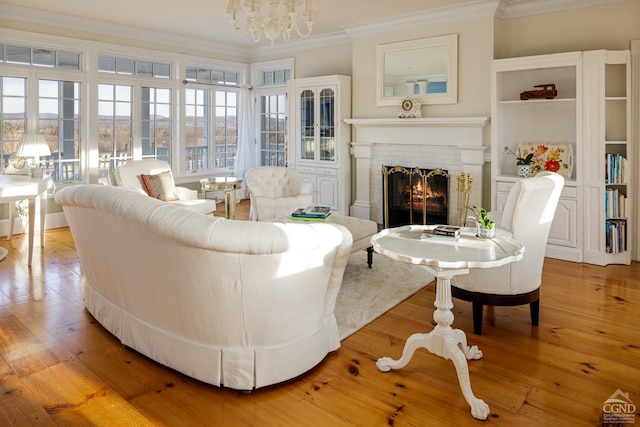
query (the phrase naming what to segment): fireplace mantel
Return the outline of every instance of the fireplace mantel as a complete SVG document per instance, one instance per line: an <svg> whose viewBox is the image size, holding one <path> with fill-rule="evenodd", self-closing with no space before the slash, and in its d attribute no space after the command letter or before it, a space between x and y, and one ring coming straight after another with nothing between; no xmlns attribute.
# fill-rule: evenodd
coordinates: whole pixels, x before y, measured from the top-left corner
<svg viewBox="0 0 640 427"><path fill-rule="evenodd" d="M464 117L460 118L394 118L360 119L348 119L344 121L352 125L356 135L355 142L410 144L448 145L453 146L482 145L483 140L482 133L489 120L487 117Z"/></svg>
<svg viewBox="0 0 640 427"><path fill-rule="evenodd" d="M391 127L395 126L434 127L484 127L490 120L486 117L463 117L459 118L454 118L368 118L359 118L345 119L345 122L357 127Z"/></svg>
<svg viewBox="0 0 640 427"><path fill-rule="evenodd" d="M482 189L482 168L485 162L484 152L487 147L484 143L484 129L489 122L489 117L457 117L453 118L360 118L348 119L344 121L352 126L351 154L356 160L356 195L354 203L351 207L351 215L367 219L371 219L371 161L374 144L395 145L414 145L439 146L446 148L454 147L460 152L460 161L463 166L463 172L471 174L476 187ZM481 190L471 194L471 201L478 204L482 203ZM415 159L409 157L404 166L413 166Z"/></svg>

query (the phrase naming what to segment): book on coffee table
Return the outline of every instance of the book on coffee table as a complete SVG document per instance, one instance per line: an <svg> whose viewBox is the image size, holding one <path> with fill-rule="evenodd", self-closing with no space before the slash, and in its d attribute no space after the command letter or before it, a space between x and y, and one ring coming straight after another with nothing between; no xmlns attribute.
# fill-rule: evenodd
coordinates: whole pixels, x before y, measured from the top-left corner
<svg viewBox="0 0 640 427"><path fill-rule="evenodd" d="M458 243L460 238L460 227L455 226L443 225L439 225L435 227L423 230L421 236L421 240L426 241L430 240L435 241L435 240L449 242Z"/></svg>
<svg viewBox="0 0 640 427"><path fill-rule="evenodd" d="M444 225L438 225L433 228L424 230L428 234L439 235L443 236L456 237L460 235L460 227L456 226Z"/></svg>

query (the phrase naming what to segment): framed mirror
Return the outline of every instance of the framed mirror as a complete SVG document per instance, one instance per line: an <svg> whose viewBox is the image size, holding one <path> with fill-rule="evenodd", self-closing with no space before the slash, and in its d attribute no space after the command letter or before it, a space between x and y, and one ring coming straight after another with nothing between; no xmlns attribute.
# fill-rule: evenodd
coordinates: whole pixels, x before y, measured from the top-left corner
<svg viewBox="0 0 640 427"><path fill-rule="evenodd" d="M429 104L457 104L457 62L458 38L457 34L449 35L377 45L377 71L376 76L377 106L397 106L403 98L410 97L419 101L422 105Z"/></svg>

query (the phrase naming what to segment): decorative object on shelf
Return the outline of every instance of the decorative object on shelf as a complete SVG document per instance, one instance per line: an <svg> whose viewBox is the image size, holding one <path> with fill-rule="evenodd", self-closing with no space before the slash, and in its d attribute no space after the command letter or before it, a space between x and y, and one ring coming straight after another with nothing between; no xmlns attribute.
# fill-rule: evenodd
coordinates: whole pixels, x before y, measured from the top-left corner
<svg viewBox="0 0 640 427"><path fill-rule="evenodd" d="M531 173L531 167L533 160L533 153L529 153L522 157L518 155L511 150L510 150L508 146L504 146L504 154L508 154L513 155L516 159L516 163L518 174L518 176L523 177L528 177Z"/></svg>
<svg viewBox="0 0 640 427"><path fill-rule="evenodd" d="M226 11L232 14L232 19L229 21L235 34L241 36L250 33L254 42L260 41L263 35L271 41L272 46L281 35L285 42L289 41L294 30L301 37L307 37L311 34L314 23L312 16L318 11L315 5L315 0L305 0L303 13L296 10L297 5L302 4L302 0L245 0L244 4L251 9L247 13L245 30L239 30L237 15L245 12L239 0L229 0ZM306 17L305 23L307 28L306 32L302 33L297 22L301 15ZM281 2L284 6L284 13L278 17L278 8ZM265 2L268 6L268 11L263 14L261 9Z"/></svg>
<svg viewBox="0 0 640 427"><path fill-rule="evenodd" d="M398 110L398 118L421 118L421 104L414 99L409 97L402 99L399 105Z"/></svg>
<svg viewBox="0 0 640 427"><path fill-rule="evenodd" d="M555 172L561 175L566 179L570 179L573 171L573 146L571 143L541 142L524 142L518 144L516 158L525 158L532 154L530 175L533 176L539 172L544 171L548 171Z"/></svg>
<svg viewBox="0 0 640 427"><path fill-rule="evenodd" d="M495 225L494 221L490 219L488 212L483 208L477 205L473 205L473 209L469 209L474 213L476 224L476 233L477 237L484 238L490 238L494 237L495 233Z"/></svg>
<svg viewBox="0 0 640 427"><path fill-rule="evenodd" d="M15 175L28 175L30 171L26 158L18 156L15 153L10 156L8 165L4 170L4 174Z"/></svg>
<svg viewBox="0 0 640 427"><path fill-rule="evenodd" d="M457 195L457 213L458 215L457 220L457 224L461 226L466 226L466 213L469 208L469 199L473 180L470 173L463 173L458 176L457 181L457 185L456 189Z"/></svg>
<svg viewBox="0 0 640 427"><path fill-rule="evenodd" d="M553 99L557 96L557 92L555 84L542 84L533 86L538 89L526 91L520 93L520 100L526 100L534 98Z"/></svg>
<svg viewBox="0 0 640 427"><path fill-rule="evenodd" d="M32 134L26 133L22 135L21 141L17 149L16 154L18 156L26 158L33 158L33 160L29 167L31 176L35 178L42 178L43 174L43 170L40 164L40 157L50 156L51 152L47 143L44 135L40 134Z"/></svg>

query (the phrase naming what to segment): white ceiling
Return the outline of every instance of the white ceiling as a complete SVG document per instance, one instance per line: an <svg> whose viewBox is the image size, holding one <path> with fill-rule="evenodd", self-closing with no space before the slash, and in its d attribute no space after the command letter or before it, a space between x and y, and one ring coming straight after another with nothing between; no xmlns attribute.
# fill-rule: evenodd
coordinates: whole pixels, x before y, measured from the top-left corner
<svg viewBox="0 0 640 427"><path fill-rule="evenodd" d="M154 34L186 40L193 40L214 46L223 44L248 54L258 46L262 49L269 47L269 40L264 40L256 45L249 36L239 37L233 34L229 23L230 15L225 12L228 0L112 0L105 1L89 0L0 0L0 20L3 18L55 26L76 27L84 31L103 31L107 27L112 34L122 27L124 35L135 35L136 30L147 37ZM423 14L427 11L465 4L465 8L492 5L494 11L516 10L521 11L543 11L551 9L578 7L592 4L605 3L618 0L400 0L316 0L318 11L312 36L305 40L346 37L345 29L378 21L383 23L391 18ZM284 41L280 40L276 44L283 45Z"/></svg>

